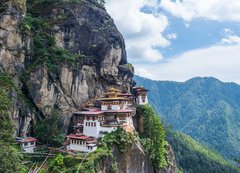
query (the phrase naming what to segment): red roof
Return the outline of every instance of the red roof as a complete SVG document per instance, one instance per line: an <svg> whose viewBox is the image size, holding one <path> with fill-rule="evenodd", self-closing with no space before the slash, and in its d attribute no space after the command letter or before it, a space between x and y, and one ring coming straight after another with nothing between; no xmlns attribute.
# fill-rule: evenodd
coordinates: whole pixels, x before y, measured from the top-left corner
<svg viewBox="0 0 240 173"><path fill-rule="evenodd" d="M19 141L20 143L31 142L36 142L37 140L37 139L32 137L28 137L28 138L23 139Z"/></svg>
<svg viewBox="0 0 240 173"><path fill-rule="evenodd" d="M150 91L146 89L142 86L138 87L133 87L133 90L140 91Z"/></svg>
<svg viewBox="0 0 240 173"><path fill-rule="evenodd" d="M77 112L74 114L88 115L96 115L104 113L103 111L79 111L81 112Z"/></svg>
<svg viewBox="0 0 240 173"><path fill-rule="evenodd" d="M103 112L105 113L122 113L133 112L133 110L127 109L122 109L118 110L107 110Z"/></svg>
<svg viewBox="0 0 240 173"><path fill-rule="evenodd" d="M121 112L125 113L126 112L133 112L133 110L127 109L121 109L116 112L122 113Z"/></svg>
<svg viewBox="0 0 240 173"><path fill-rule="evenodd" d="M85 109L83 110L92 111L99 111L100 109L95 107L91 108L86 108L88 107L82 109Z"/></svg>
<svg viewBox="0 0 240 173"><path fill-rule="evenodd" d="M76 139L85 140L89 138L89 136L86 136L82 134L71 134L65 137L72 139Z"/></svg>

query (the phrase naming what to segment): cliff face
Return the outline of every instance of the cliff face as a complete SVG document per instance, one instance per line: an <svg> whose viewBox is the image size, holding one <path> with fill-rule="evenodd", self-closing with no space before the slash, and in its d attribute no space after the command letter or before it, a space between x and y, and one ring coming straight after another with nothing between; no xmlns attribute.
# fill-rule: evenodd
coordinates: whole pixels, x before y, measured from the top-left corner
<svg viewBox="0 0 240 173"><path fill-rule="evenodd" d="M133 142L133 143L126 146L126 150L124 152L120 152L117 148L118 147L112 147L112 151L113 157L107 157L105 161L97 168L97 172L102 173L108 173L113 172L112 167L114 163L114 162L118 164L116 173L154 173L153 166L151 161L145 152L143 148L139 142Z"/></svg>
<svg viewBox="0 0 240 173"><path fill-rule="evenodd" d="M73 112L79 110L84 103L89 100L102 94L111 86L125 90L129 90L132 84L133 68L127 64L124 40L122 36L117 29L112 20L103 7L97 3L97 1L92 0L90 1L80 1L77 3L54 3L49 6L34 4L31 6L32 14L35 17L47 20L51 20L53 24L51 33L55 38L58 47L69 51L74 54L80 54L85 56L81 61L77 63L77 67L65 61L59 62L54 71L50 71L45 64L35 64L37 57L33 50L36 46L32 37L33 33L38 31L28 32L27 34L22 31L20 26L23 21L24 12L15 4L9 1L6 9L1 13L0 20L0 70L11 75L17 87L31 104L28 105L20 101L17 91L10 93L15 96L12 115L16 123L16 132L23 135L29 131L31 124L38 119L49 115L53 108L59 109L65 122L65 129L67 129L69 119ZM35 65L30 72L26 73L26 70Z"/></svg>

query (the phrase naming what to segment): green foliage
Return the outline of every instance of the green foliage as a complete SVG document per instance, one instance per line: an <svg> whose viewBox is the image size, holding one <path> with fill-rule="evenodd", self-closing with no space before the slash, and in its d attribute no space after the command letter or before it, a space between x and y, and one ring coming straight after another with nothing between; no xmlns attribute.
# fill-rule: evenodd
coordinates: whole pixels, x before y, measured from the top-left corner
<svg viewBox="0 0 240 173"><path fill-rule="evenodd" d="M53 173L58 173L64 171L64 157L60 154L58 154L57 157L54 158L49 164L49 171L51 171Z"/></svg>
<svg viewBox="0 0 240 173"><path fill-rule="evenodd" d="M15 88L15 86L12 80L12 77L6 73L0 73L0 84L1 88L4 88L4 90L9 90Z"/></svg>
<svg viewBox="0 0 240 173"><path fill-rule="evenodd" d="M118 165L116 161L114 161L114 162L111 166L111 172L113 173L117 173L118 169Z"/></svg>
<svg viewBox="0 0 240 173"><path fill-rule="evenodd" d="M75 69L82 58L86 57L83 55L74 54L67 50L61 48L56 45L56 43L52 30L52 23L45 19L28 16L26 16L22 22L21 27L22 30L27 33L31 33L32 34L33 42L33 49L34 61L29 65L28 66L26 70L26 74L28 74L33 70L39 65L43 65L47 67L49 71L54 72L56 72L57 68L60 64L61 63L68 63Z"/></svg>
<svg viewBox="0 0 240 173"><path fill-rule="evenodd" d="M105 134L104 138L102 142L103 143L105 143L108 147L115 146L113 145L117 146L118 150L123 153L125 150L126 146L130 144L131 142L132 144L132 135L131 133L127 133L122 129L120 128L115 131L114 132Z"/></svg>
<svg viewBox="0 0 240 173"><path fill-rule="evenodd" d="M190 137L184 134L174 132L170 130L168 130L167 135L167 139L168 141L171 145L174 151L177 162L178 165L183 168L184 172L191 173L202 173L204 170L204 173L236 173L240 172L240 170L235 167L228 161L224 159L221 155L216 152L211 150L205 146L202 145L197 142Z"/></svg>
<svg viewBox="0 0 240 173"><path fill-rule="evenodd" d="M8 90L8 87L12 86L12 83L6 74L1 74L0 77L0 84L1 82L0 89L0 172L9 173L16 172L23 169L20 164L20 157L18 153L16 152L12 146L14 141L12 136L13 134L14 126L8 112L11 106L11 99L7 94L7 92L6 87Z"/></svg>
<svg viewBox="0 0 240 173"><path fill-rule="evenodd" d="M62 143L64 139L64 136L62 132L62 123L59 112L55 110L53 110L50 116L43 120L38 122L36 125L35 130L36 137L42 142L52 146L60 146Z"/></svg>
<svg viewBox="0 0 240 173"><path fill-rule="evenodd" d="M198 141L221 153L226 157L232 160L235 158L240 158L240 105L240 86L233 83L225 83L213 78L196 78L182 83L178 82L154 81L136 76L135 79L138 85L143 85L150 90L148 97L151 104L157 112L161 115L163 120L170 125L173 126L173 129L187 134Z"/></svg>
<svg viewBox="0 0 240 173"><path fill-rule="evenodd" d="M137 109L137 113L142 115L143 119L143 132L140 136L141 140L151 159L156 170L158 170L164 166L166 165L166 161L165 156L166 153L165 148L166 143L165 138L165 132L164 127L159 117L153 110L150 105L144 105L142 106L138 106Z"/></svg>

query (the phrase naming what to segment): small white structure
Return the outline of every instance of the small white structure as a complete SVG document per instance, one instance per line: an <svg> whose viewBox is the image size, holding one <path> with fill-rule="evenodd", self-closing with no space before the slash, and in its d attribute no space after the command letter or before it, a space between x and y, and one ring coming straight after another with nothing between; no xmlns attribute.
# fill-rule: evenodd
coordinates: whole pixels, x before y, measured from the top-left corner
<svg viewBox="0 0 240 173"><path fill-rule="evenodd" d="M36 148L36 143L37 139L35 138L29 137L27 138L26 138L19 140L20 146L26 153L33 153L35 148Z"/></svg>
<svg viewBox="0 0 240 173"><path fill-rule="evenodd" d="M136 97L136 104L139 105L143 105L148 104L148 100L147 93L149 90L146 89L142 86L138 87L135 87L133 88L135 97Z"/></svg>
<svg viewBox="0 0 240 173"><path fill-rule="evenodd" d="M84 134L71 134L67 136L66 136L69 142L69 145L67 145L67 149L70 150L85 152L92 152L96 150L97 149L97 145L96 138L91 137L83 135Z"/></svg>

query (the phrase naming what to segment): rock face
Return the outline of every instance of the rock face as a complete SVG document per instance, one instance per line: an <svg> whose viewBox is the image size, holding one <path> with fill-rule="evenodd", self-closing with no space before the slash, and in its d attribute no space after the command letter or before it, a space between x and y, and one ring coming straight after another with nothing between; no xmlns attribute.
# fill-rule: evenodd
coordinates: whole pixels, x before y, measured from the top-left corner
<svg viewBox="0 0 240 173"><path fill-rule="evenodd" d="M107 158L99 167L97 172L102 173L108 173L113 172L112 167L113 163L113 159L114 157L114 160L117 164L117 173L154 173L153 167L151 161L148 157L143 148L138 141L138 143L133 142L133 143L126 146L126 151L122 152L121 152L116 148L118 147L113 147L112 149L113 158L112 157L107 157Z"/></svg>
<svg viewBox="0 0 240 173"><path fill-rule="evenodd" d="M0 16L0 70L11 75L16 85L19 89L31 103L31 106L27 105L20 101L17 91L11 94L15 94L14 107L12 115L16 123L16 133L22 135L28 133L32 124L38 119L48 116L53 108L60 110L65 123L65 129L67 129L70 117L72 113L80 109L82 105L92 98L99 97L111 86L127 91L132 84L133 70L127 63L124 40L122 36L117 29L113 21L102 6L95 0L85 1L77 3L52 4L50 9L48 6L36 11L35 16L47 19L52 19L54 24L53 31L57 46L70 51L75 54L82 54L86 56L76 68L70 64L65 62L59 63L58 67L54 73L50 72L44 65L38 65L22 80L26 68L37 58L33 54L29 54L34 47L31 34L23 34L20 27L24 14L14 5L10 1L6 9Z"/></svg>

